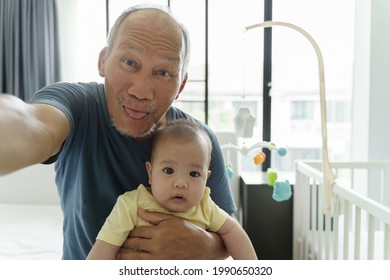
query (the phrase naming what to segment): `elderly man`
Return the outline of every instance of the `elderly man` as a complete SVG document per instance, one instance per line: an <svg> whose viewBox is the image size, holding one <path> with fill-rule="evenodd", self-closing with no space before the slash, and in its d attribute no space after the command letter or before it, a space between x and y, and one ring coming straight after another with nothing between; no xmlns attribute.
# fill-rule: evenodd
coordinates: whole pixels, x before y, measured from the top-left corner
<svg viewBox="0 0 390 280"><path fill-rule="evenodd" d="M149 182L144 164L150 158L151 138L156 128L170 120L181 118L192 119L189 115L172 106L172 102L182 93L187 80L187 71L190 49L189 39L186 29L171 14L166 8L155 6L136 6L127 10L118 18L109 35L107 45L100 53L98 63L99 74L104 78L104 84L90 83L56 83L39 90L28 104L10 95L1 95L0 100L0 175L34 164L55 162L56 181L64 215L63 237L63 259L85 259L95 240L97 234L111 210L118 196L140 184ZM117 255L121 259L214 259L227 257L223 242L217 235L201 229L181 219L159 213L141 211L139 215L156 226L135 228L123 246L141 251L129 253L124 250ZM213 147L210 176L207 183L211 190L213 200L229 214L236 210L225 173L223 158L215 136L210 129L204 126L211 138Z"/></svg>

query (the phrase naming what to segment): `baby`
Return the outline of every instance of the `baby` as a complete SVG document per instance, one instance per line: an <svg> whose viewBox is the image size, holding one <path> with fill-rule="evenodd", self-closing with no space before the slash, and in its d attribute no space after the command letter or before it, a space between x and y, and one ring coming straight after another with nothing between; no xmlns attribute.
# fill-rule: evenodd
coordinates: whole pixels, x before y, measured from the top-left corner
<svg viewBox="0 0 390 280"><path fill-rule="evenodd" d="M100 231L87 259L116 259L116 255L133 228L142 225L151 225L138 217L137 212L138 208L165 213L168 213L187 220L206 230L218 233L221 237L229 253L233 259L257 259L255 251L249 238L244 230L232 217L217 206L210 198L210 189L205 185L210 172L209 167L211 156L211 142L207 133L197 124L188 120L177 120L158 129L152 140L152 152L150 162L146 162L146 168L148 173L150 188L140 185L136 190L127 192L119 197L111 213Z"/></svg>

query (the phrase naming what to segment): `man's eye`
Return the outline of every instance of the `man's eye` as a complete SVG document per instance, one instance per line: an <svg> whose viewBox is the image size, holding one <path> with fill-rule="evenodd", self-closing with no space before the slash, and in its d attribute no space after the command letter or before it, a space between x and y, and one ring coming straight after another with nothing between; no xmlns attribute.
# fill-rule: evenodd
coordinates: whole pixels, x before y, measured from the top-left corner
<svg viewBox="0 0 390 280"><path fill-rule="evenodd" d="M167 78L169 78L173 76L169 71L165 70L157 70L155 74L162 77Z"/></svg>
<svg viewBox="0 0 390 280"><path fill-rule="evenodd" d="M163 169L163 172L166 174L173 174L174 172L174 170L172 168L168 167L167 167Z"/></svg>
<svg viewBox="0 0 390 280"><path fill-rule="evenodd" d="M138 65L134 60L130 59L122 59L122 61L125 65L129 67L138 68Z"/></svg>
<svg viewBox="0 0 390 280"><path fill-rule="evenodd" d="M193 172L190 172L190 176L193 177L197 177L201 176L199 172L195 171L191 171Z"/></svg>

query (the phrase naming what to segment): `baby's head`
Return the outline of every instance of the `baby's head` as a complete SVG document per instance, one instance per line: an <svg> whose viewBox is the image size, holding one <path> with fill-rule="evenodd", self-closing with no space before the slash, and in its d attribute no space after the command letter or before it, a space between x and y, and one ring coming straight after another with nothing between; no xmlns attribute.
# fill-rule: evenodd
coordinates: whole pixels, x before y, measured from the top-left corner
<svg viewBox="0 0 390 280"><path fill-rule="evenodd" d="M198 204L203 196L207 180L210 174L209 165L210 165L212 144L209 137L203 128L191 121L187 120L177 120L166 124L157 130L153 137L152 144L152 148L151 161L146 163L146 167L148 172L152 193L158 203L164 208L172 212L183 212Z"/></svg>
<svg viewBox="0 0 390 280"><path fill-rule="evenodd" d="M211 160L211 156L212 146L209 136L205 130L198 124L190 120L184 119L177 119L179 120L172 121L161 127L157 130L153 137L152 144L152 150L151 159L153 160L154 153L161 143L168 138L174 143L179 145L183 143L192 143L194 149L199 147L204 149L205 155L207 159L207 163L209 164Z"/></svg>

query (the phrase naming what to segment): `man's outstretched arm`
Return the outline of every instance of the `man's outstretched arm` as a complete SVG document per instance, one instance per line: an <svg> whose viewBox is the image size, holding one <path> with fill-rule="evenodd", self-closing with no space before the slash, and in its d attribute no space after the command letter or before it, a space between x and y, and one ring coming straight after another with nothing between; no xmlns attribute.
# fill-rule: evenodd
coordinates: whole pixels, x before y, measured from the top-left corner
<svg viewBox="0 0 390 280"><path fill-rule="evenodd" d="M40 104L30 104L26 103L14 96L6 94L0 94L0 101L0 175L12 172L27 166L45 161L47 159L58 151L68 135L70 128L69 122L65 115L59 110L52 106Z"/></svg>

